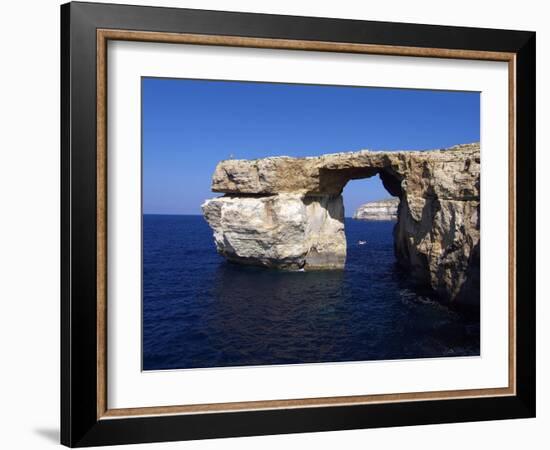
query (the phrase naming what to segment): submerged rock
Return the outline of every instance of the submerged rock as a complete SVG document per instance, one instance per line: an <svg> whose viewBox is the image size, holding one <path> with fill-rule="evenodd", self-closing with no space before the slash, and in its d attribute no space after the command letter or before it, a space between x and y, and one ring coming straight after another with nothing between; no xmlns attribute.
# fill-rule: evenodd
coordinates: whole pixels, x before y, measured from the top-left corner
<svg viewBox="0 0 550 450"><path fill-rule="evenodd" d="M212 228L218 252L231 261L285 269L340 269L344 267L346 251L341 192L350 179L368 178L378 174L389 193L400 199L394 231L394 245L397 260L419 284L429 286L443 298L453 301L478 303L479 299L479 207L480 153L479 142L452 147L446 150L387 152L358 151L303 158L275 157L253 160L225 160L217 164L212 181L212 191L227 194L203 203L204 216ZM376 261L364 261L370 265Z"/></svg>
<svg viewBox="0 0 550 450"><path fill-rule="evenodd" d="M369 202L362 205L357 209L353 216L353 219L362 220L379 220L384 221L393 220L397 220L397 216L399 201L398 197L391 199Z"/></svg>

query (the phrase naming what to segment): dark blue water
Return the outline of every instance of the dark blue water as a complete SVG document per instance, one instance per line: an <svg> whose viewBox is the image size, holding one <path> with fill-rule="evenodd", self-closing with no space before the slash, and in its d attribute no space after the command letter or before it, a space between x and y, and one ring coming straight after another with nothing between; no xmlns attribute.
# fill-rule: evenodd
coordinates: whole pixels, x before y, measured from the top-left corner
<svg viewBox="0 0 550 450"><path fill-rule="evenodd" d="M370 222L345 219L348 253L345 271L288 272L230 264L216 253L210 228L201 216L175 216L145 215L143 221L143 370L234 366L461 356L479 355L479 314L454 310L425 295L419 294L395 265L392 234L394 222ZM367 245L358 245L358 240L367 240Z"/></svg>

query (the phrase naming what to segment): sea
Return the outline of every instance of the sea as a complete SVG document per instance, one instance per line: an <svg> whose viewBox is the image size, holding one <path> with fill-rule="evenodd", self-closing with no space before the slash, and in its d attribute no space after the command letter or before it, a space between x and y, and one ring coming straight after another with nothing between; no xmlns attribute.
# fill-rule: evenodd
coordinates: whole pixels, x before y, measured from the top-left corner
<svg viewBox="0 0 550 450"><path fill-rule="evenodd" d="M143 215L142 370L153 370L316 363L476 356L480 354L479 311L465 310L444 304L428 292L421 292L397 265L394 257L392 232L395 222L345 219L347 257L345 270L336 271L290 272L230 263L216 253L211 229L202 216L180 215Z"/></svg>

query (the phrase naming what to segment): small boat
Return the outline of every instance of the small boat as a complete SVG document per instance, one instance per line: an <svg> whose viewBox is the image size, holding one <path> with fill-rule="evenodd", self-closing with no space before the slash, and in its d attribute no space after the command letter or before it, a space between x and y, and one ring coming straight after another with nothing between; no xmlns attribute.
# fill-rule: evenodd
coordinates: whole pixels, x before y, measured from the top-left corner
<svg viewBox="0 0 550 450"><path fill-rule="evenodd" d="M363 240L359 240L358 243L358 245L364 245L368 242L364 240Z"/></svg>

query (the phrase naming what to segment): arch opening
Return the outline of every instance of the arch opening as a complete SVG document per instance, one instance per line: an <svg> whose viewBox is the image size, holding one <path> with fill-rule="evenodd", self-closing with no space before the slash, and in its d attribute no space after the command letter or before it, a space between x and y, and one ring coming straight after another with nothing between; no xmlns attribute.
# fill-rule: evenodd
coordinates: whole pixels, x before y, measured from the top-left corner
<svg viewBox="0 0 550 450"><path fill-rule="evenodd" d="M387 267L393 266L396 261L395 248L395 228L397 224L401 190L400 183L387 172L379 171L374 175L367 178L351 178L345 185L342 191L342 197L344 205L344 232L347 246L345 267L353 269L366 262L374 263L382 270Z"/></svg>
<svg viewBox="0 0 550 450"><path fill-rule="evenodd" d="M383 176L380 172L367 178L353 178L348 180L342 190L341 194L343 198L345 214L345 218L353 218L362 206L380 202L390 201L399 203L401 195L401 190L399 184L394 180L383 182ZM376 220L375 215L379 212L373 209L373 220ZM380 215L383 216L383 211L380 211ZM386 175L386 181L390 178Z"/></svg>

